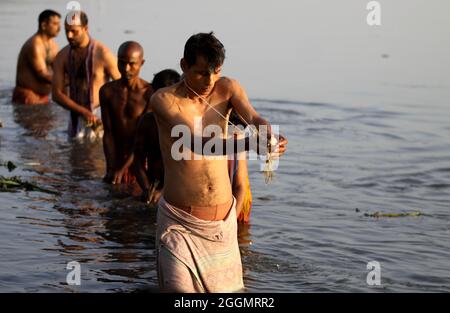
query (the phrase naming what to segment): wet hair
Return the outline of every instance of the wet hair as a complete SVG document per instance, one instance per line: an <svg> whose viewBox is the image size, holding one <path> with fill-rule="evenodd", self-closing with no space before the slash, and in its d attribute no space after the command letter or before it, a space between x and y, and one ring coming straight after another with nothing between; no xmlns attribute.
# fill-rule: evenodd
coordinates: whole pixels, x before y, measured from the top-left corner
<svg viewBox="0 0 450 313"><path fill-rule="evenodd" d="M152 82L152 86L154 90L155 91L161 88L167 87L179 82L181 77L179 73L174 70L170 69L165 69L155 74Z"/></svg>
<svg viewBox="0 0 450 313"><path fill-rule="evenodd" d="M71 11L73 12L69 12L66 16L65 23L67 23L67 17L74 12L77 14L79 14L80 22L80 26L82 26L84 27L88 25L88 18L85 12L83 11Z"/></svg>
<svg viewBox="0 0 450 313"><path fill-rule="evenodd" d="M38 20L38 24L39 30L41 27L41 25L43 22L47 22L51 19L50 18L54 16L61 17L61 16L58 12L51 10L48 9L43 11L39 14Z"/></svg>
<svg viewBox="0 0 450 313"><path fill-rule="evenodd" d="M187 41L185 45L184 52L184 59L189 67L195 64L199 56L203 57L206 61L210 68L210 70L214 70L222 65L225 59L225 49L222 43L214 36L213 32L208 33L199 33L191 36Z"/></svg>

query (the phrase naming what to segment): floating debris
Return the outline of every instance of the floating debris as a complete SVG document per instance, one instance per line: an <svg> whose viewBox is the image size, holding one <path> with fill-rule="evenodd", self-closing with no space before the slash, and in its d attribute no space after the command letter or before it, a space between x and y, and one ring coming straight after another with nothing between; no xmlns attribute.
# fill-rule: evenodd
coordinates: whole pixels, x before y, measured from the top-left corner
<svg viewBox="0 0 450 313"><path fill-rule="evenodd" d="M38 162L26 162L28 163L23 163L23 165L28 166L39 166L42 164Z"/></svg>
<svg viewBox="0 0 450 313"><path fill-rule="evenodd" d="M264 176L265 180L265 183L268 184L272 181L273 177L273 164L272 159L269 152L269 154L267 154L267 159L266 159L263 171Z"/></svg>
<svg viewBox="0 0 450 313"><path fill-rule="evenodd" d="M9 172L10 172L16 169L17 167L17 165L11 161L6 161L8 162L0 163L0 166L3 166L7 168ZM27 162L19 165L28 166L40 166L41 164L42 163L34 162Z"/></svg>
<svg viewBox="0 0 450 313"><path fill-rule="evenodd" d="M17 176L12 177L8 178L5 177L0 175L0 192L14 192L18 190L19 189L24 189L28 191L37 191L56 195L60 195L60 193L56 191L47 189L36 185L32 183L21 180L21 178Z"/></svg>
<svg viewBox="0 0 450 313"><path fill-rule="evenodd" d="M377 218L384 217L414 217L426 215L421 212L417 211L412 212L400 213L386 213L378 212L378 211L374 213L365 213L364 216L369 217L373 217Z"/></svg>
<svg viewBox="0 0 450 313"><path fill-rule="evenodd" d="M263 171L263 172L265 179L265 183L268 184L273 180L273 177L274 167L272 154L269 149L266 158L265 165ZM276 146L278 144L278 140L273 136L272 136L268 144L268 147Z"/></svg>
<svg viewBox="0 0 450 313"><path fill-rule="evenodd" d="M6 162L2 163L4 164L0 164L2 166L6 167L8 170L10 172L17 168L17 167L13 162L9 161Z"/></svg>

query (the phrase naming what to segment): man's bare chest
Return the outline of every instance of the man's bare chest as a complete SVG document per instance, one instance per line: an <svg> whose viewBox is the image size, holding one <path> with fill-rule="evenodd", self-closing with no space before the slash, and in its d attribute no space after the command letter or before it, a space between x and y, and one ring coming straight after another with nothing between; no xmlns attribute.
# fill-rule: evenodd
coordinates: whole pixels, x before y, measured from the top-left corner
<svg viewBox="0 0 450 313"><path fill-rule="evenodd" d="M135 119L141 116L145 109L147 103L144 90L140 90L133 92L128 92L124 91L113 95L111 100L112 104L113 111L118 119Z"/></svg>
<svg viewBox="0 0 450 313"><path fill-rule="evenodd" d="M192 128L200 123L203 128L208 126L215 125L222 127L227 123L230 107L228 100L221 98L208 99L208 102L204 101L197 102L186 100L175 101L168 113L169 119L173 123L169 123L172 127L181 124L185 125L192 129Z"/></svg>

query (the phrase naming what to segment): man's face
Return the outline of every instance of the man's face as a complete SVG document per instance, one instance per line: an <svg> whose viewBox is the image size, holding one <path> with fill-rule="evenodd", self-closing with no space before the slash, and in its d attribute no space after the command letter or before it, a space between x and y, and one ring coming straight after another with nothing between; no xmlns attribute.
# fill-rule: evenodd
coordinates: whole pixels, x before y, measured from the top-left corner
<svg viewBox="0 0 450 313"><path fill-rule="evenodd" d="M65 24L65 30L67 39L71 47L74 48L79 47L85 38L85 37L87 33L87 26L74 25L70 25L66 23Z"/></svg>
<svg viewBox="0 0 450 313"><path fill-rule="evenodd" d="M144 62L142 55L140 51L128 49L119 53L118 58L118 69L121 75L121 79L130 80L139 76L140 70Z"/></svg>
<svg viewBox="0 0 450 313"><path fill-rule="evenodd" d="M222 66L220 66L213 70L209 66L206 61L204 57L198 56L195 64L190 66L182 59L182 69L184 74L184 78L189 86L193 89L200 95L206 96L210 94L220 76Z"/></svg>
<svg viewBox="0 0 450 313"><path fill-rule="evenodd" d="M59 34L60 30L60 17L59 17L55 15L53 16L51 16L47 21L42 23L42 29L48 37L55 37Z"/></svg>

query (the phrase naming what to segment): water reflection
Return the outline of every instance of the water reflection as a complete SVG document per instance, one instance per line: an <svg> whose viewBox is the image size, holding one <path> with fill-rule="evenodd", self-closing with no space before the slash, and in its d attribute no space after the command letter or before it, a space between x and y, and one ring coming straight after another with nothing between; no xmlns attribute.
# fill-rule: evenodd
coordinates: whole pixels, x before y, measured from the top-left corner
<svg viewBox="0 0 450 313"><path fill-rule="evenodd" d="M91 142L88 141L84 142L80 142L76 140L71 140L68 158L68 164L70 167L70 175L74 180L89 179L96 179L101 178L105 170L104 158L101 144L97 141Z"/></svg>
<svg viewBox="0 0 450 313"><path fill-rule="evenodd" d="M55 124L56 115L53 109L53 105L28 105L14 104L13 107L14 121L21 126L26 130L23 134L25 136L31 136L36 139L45 139L49 132L54 128Z"/></svg>

